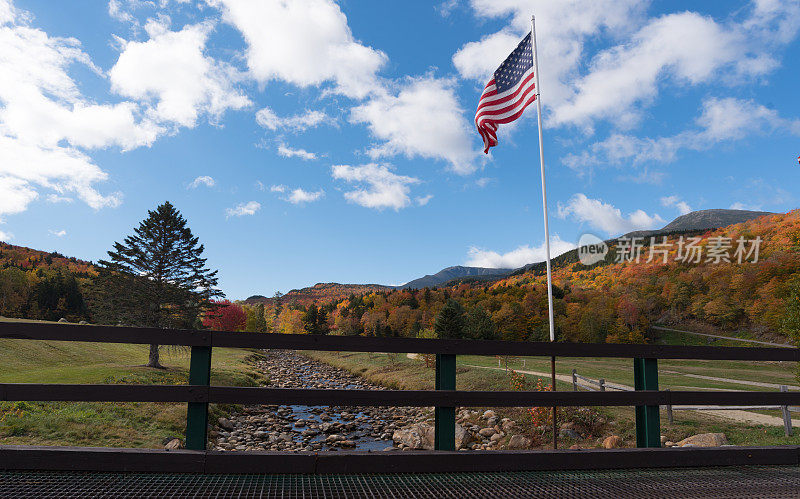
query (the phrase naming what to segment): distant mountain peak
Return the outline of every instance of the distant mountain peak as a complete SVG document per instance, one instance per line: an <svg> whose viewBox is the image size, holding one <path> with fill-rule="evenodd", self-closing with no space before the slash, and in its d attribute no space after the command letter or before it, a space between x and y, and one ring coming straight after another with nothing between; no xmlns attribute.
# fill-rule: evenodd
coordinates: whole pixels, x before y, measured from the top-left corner
<svg viewBox="0 0 800 499"><path fill-rule="evenodd" d="M402 289L408 288L417 289L427 287L435 287L455 280L467 278L498 278L509 274L515 269L472 267L458 265L445 268L435 274L426 276L410 281L403 285L396 287Z"/></svg>
<svg viewBox="0 0 800 499"><path fill-rule="evenodd" d="M729 226L734 224L748 221L762 216L775 214L770 212L728 209L709 209L694 211L676 218L661 229L655 230L636 231L626 234L621 237L647 237L674 232L697 230L707 230Z"/></svg>

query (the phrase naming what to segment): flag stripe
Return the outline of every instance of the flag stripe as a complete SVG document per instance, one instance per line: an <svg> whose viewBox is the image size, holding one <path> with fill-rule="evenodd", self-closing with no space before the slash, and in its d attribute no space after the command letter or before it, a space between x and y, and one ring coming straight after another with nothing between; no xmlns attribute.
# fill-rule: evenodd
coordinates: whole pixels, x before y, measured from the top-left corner
<svg viewBox="0 0 800 499"><path fill-rule="evenodd" d="M534 76L532 68L524 75L519 85L511 90L507 91L500 95L496 94L496 87L489 88L485 89L480 99L478 109L486 105L491 105L498 103L506 102L512 99L516 98L521 88L529 82L533 85L534 81ZM488 92L485 90L491 90Z"/></svg>
<svg viewBox="0 0 800 499"><path fill-rule="evenodd" d="M485 105L479 106L476 116L476 120L478 120L485 115L489 115L493 118L508 113L520 105L520 102L526 100L529 93L535 90L535 85L532 80L530 84L523 88L518 89L520 92L517 99L516 97L508 106L505 102L497 105Z"/></svg>
<svg viewBox="0 0 800 499"><path fill-rule="evenodd" d="M479 100L475 116L475 124L484 142L484 152L488 153L489 149L498 144L496 132L500 124L507 124L519 118L527 107L537 98L533 59L532 37L529 33L496 71L484 88Z"/></svg>

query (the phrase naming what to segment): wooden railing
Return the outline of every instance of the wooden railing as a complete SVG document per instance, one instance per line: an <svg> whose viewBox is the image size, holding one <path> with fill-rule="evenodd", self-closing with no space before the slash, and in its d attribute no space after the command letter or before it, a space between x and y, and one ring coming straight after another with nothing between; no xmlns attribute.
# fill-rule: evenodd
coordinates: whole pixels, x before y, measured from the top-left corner
<svg viewBox="0 0 800 499"><path fill-rule="evenodd" d="M218 472L350 472L567 469L744 464L800 464L798 446L661 449L659 413L660 405L800 405L800 392L752 392L658 391L657 359L687 359L769 361L800 361L800 349L516 342L296 335L24 323L0 323L0 338L191 346L189 385L138 385L0 384L0 401L187 402L186 451L54 447L0 446L0 469L56 469ZM391 453L345 452L330 453L220 452L207 450L208 403L435 407L435 451ZM289 389L210 386L211 356L213 347L437 354L435 391L394 390ZM637 449L565 451L501 451L455 452L455 407L636 406ZM594 392L456 391L456 355L491 355L632 358L636 391Z"/></svg>

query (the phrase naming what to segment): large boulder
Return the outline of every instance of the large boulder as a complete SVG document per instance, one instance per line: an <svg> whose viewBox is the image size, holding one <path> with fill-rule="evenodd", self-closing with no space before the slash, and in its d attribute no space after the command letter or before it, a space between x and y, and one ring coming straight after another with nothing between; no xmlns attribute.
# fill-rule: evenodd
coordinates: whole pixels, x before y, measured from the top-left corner
<svg viewBox="0 0 800 499"><path fill-rule="evenodd" d="M528 438L518 434L511 436L507 444L506 448L510 450L522 450L531 448L532 441Z"/></svg>
<svg viewBox="0 0 800 499"><path fill-rule="evenodd" d="M418 449L432 450L434 447L434 427L425 423L418 423L413 425L395 430L392 436L393 441L398 444L403 444L408 448L417 450Z"/></svg>
<svg viewBox="0 0 800 499"><path fill-rule="evenodd" d="M483 428L477 432L479 435L484 438L489 438L497 432L492 428L486 427L488 428Z"/></svg>
<svg viewBox="0 0 800 499"><path fill-rule="evenodd" d="M233 430L236 428L235 427L234 423L227 419L222 417L218 418L218 423L220 427L226 430Z"/></svg>
<svg viewBox="0 0 800 499"><path fill-rule="evenodd" d="M686 446L705 447L716 447L729 444L723 433L705 433L691 436L676 443L680 447Z"/></svg>
<svg viewBox="0 0 800 499"><path fill-rule="evenodd" d="M474 441L474 436L468 431L463 428L460 424L455 424L455 446L456 450L460 449L465 448Z"/></svg>
<svg viewBox="0 0 800 499"><path fill-rule="evenodd" d="M507 433L508 432L516 426L516 425L515 421L508 419L506 419L506 420L502 422L501 427L502 430Z"/></svg>

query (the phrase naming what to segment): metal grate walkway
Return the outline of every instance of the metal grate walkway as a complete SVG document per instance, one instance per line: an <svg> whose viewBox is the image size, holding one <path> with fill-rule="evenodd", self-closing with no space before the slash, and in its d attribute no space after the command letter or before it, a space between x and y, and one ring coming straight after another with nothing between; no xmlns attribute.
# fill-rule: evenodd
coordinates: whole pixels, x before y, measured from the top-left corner
<svg viewBox="0 0 800 499"><path fill-rule="evenodd" d="M0 471L0 497L74 498L97 497L131 498L158 497L182 498L191 497L305 497L346 498L359 497L377 498L422 497L450 498L493 497L580 497L693 497L700 498L757 497L784 498L800 496L800 468L793 466L749 466L696 469L672 469L550 472L412 474L294 475L209 475L187 474L18 471Z"/></svg>

